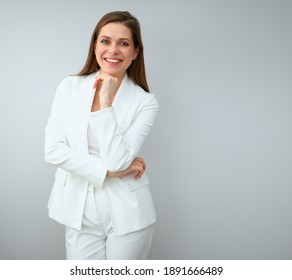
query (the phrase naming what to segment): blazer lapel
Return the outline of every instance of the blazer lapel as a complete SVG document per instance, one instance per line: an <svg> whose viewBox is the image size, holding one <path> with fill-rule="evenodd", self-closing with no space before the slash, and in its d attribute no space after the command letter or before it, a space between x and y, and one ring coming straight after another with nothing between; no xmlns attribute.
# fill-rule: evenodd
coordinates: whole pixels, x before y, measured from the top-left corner
<svg viewBox="0 0 292 280"><path fill-rule="evenodd" d="M82 78L81 82L77 85L78 89L76 89L76 95L74 99L74 103L71 109L71 119L70 134L74 136L75 143L78 143L79 148L85 152L89 151L88 150L88 136L87 132L89 120L90 118L91 108L95 92L95 91L92 87L94 80L96 76L99 72L88 75L90 76ZM119 127L122 127L123 122L129 110L135 95L135 85L126 74L116 95L112 105L114 110Z"/></svg>
<svg viewBox="0 0 292 280"><path fill-rule="evenodd" d="M88 150L88 143L87 132L91 109L95 91L92 87L94 80L95 75L92 74L86 77L80 77L81 81L77 84L76 83L76 88L74 100L71 110L70 119L71 119L70 134L74 136L74 142L78 144L79 148L85 152L89 151Z"/></svg>
<svg viewBox="0 0 292 280"><path fill-rule="evenodd" d="M114 109L114 110L119 126L121 126L127 114L134 99L135 91L135 85L127 75L126 74L115 97L112 105Z"/></svg>

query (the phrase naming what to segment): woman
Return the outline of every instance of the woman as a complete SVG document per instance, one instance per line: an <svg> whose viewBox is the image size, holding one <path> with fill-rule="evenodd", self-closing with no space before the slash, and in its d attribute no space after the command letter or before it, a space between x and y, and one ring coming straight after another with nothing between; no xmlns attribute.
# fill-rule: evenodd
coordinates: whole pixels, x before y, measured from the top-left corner
<svg viewBox="0 0 292 280"><path fill-rule="evenodd" d="M46 130L45 149L46 161L58 167L55 176L55 180L48 205L50 217L66 226L66 259L146 259L151 242L153 227L156 219L155 212L149 188L149 182L145 173L145 164L143 159L137 156L141 147L149 133L158 111L158 104L154 95L149 92L145 74L143 50L139 22L128 12L112 12L103 16L93 32L87 60L84 67L78 75L66 77L58 86Z"/></svg>

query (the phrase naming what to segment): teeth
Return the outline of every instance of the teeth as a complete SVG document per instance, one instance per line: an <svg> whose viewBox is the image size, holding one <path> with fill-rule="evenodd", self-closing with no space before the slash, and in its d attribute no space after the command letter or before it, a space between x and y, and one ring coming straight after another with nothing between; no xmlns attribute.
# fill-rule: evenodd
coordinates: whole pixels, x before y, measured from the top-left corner
<svg viewBox="0 0 292 280"><path fill-rule="evenodd" d="M117 63L121 61L120 60L110 59L106 58L106 61L113 63Z"/></svg>

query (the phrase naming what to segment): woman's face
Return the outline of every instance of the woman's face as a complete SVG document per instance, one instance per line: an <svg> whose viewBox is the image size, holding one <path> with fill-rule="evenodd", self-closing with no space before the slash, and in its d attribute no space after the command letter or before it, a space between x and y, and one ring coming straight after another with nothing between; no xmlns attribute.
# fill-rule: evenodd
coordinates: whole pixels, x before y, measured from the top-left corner
<svg viewBox="0 0 292 280"><path fill-rule="evenodd" d="M130 29L124 25L120 23L110 23L101 28L99 35L96 42L95 51L96 59L100 67L102 74L107 74L122 80L128 68L131 64L133 60L137 57L138 52L138 48L135 48L133 43L132 36Z"/></svg>

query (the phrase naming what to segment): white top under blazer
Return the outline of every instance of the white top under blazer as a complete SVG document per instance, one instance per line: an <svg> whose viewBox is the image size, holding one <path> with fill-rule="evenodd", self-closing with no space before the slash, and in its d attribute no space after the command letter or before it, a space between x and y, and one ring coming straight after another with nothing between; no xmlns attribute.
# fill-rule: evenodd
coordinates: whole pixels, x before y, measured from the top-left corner
<svg viewBox="0 0 292 280"><path fill-rule="evenodd" d="M53 187L48 204L49 216L53 219L67 226L77 229L81 229L83 213L88 187L92 185L97 188L105 188L110 208L114 234L119 235L139 230L153 224L156 220L155 210L149 188L149 181L145 172L139 180L135 180L132 175L122 178L106 177L107 170L114 172L125 170L137 156L154 123L159 107L155 95L146 92L140 87L134 84L132 80L126 75L122 82L111 107L90 113L95 91L92 87L97 72L86 76L68 76L60 83L57 89L46 129L45 142L45 160L57 167ZM89 154L88 131L89 126L98 143L99 151L93 154Z"/></svg>

